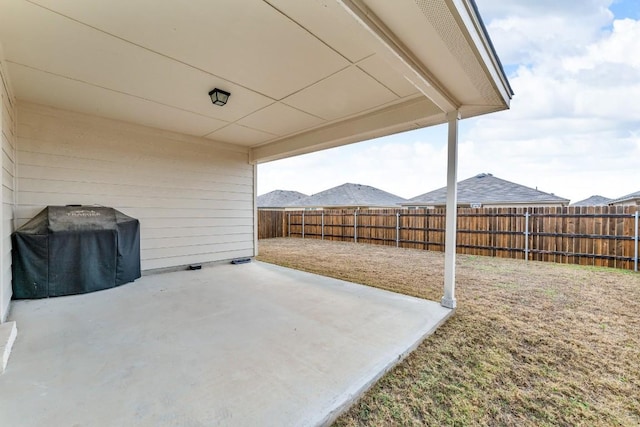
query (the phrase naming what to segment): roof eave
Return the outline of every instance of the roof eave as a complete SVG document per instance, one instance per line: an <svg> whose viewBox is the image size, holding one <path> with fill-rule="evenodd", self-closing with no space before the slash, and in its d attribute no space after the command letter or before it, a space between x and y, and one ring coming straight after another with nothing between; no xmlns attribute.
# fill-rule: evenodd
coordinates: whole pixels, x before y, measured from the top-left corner
<svg viewBox="0 0 640 427"><path fill-rule="evenodd" d="M633 201L635 200L640 201L640 195L636 195L636 196L622 198L609 201L608 204L622 203L624 202Z"/></svg>
<svg viewBox="0 0 640 427"><path fill-rule="evenodd" d="M476 30L479 34L483 45L496 71L498 79L503 87L508 98L504 100L509 104L509 100L513 97L514 93L506 75L504 68L498 56L483 20L480 14L475 0L452 0L455 2L465 3L465 6L473 20L476 26Z"/></svg>
<svg viewBox="0 0 640 427"><path fill-rule="evenodd" d="M367 5L366 0L339 0L346 13L372 35L378 46L378 52L402 74L424 97L405 99L395 104L354 116L299 134L270 141L260 146L254 146L250 151L250 163L261 163L335 147L413 129L445 123L447 112L459 111L462 119L509 109L513 92L475 5L471 0L445 0L448 7L497 95L495 102L470 105L454 97L448 88L443 85L387 26L383 16L377 16Z"/></svg>

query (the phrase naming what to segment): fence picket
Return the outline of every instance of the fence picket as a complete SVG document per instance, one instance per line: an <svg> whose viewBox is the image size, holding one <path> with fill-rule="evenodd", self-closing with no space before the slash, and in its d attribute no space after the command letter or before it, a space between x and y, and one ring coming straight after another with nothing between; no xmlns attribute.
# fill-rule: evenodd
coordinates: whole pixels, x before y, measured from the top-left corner
<svg viewBox="0 0 640 427"><path fill-rule="evenodd" d="M458 222L457 253L472 254L586 265L606 266L633 270L637 264L636 243L638 228L635 222L637 207L633 206L618 207L513 208L458 208ZM258 210L258 235L260 239L285 236L347 241L440 251L444 251L445 209L408 209L365 210L283 211Z"/></svg>

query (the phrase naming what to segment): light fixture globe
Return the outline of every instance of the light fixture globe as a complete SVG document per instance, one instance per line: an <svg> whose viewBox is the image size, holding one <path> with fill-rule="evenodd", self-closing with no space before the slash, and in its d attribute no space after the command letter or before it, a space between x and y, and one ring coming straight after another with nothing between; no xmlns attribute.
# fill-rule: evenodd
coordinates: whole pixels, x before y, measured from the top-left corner
<svg viewBox="0 0 640 427"><path fill-rule="evenodd" d="M213 90L209 92L209 97L210 95L211 100L214 105L223 106L227 103L228 98L230 97L230 93L226 91L216 88L213 89Z"/></svg>

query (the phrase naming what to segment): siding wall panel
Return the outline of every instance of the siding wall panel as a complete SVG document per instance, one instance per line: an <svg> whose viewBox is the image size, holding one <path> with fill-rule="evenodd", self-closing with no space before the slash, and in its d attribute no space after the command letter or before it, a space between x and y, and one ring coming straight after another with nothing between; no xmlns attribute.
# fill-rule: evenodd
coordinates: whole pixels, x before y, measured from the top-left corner
<svg viewBox="0 0 640 427"><path fill-rule="evenodd" d="M23 154L23 164L38 166L54 166L62 169L106 171L110 173L117 169L128 175L137 175L141 177L149 176L154 177L163 176L158 174L158 170L148 169L131 169L129 165L134 164L144 158L144 154L129 157L127 162L117 158L107 160L96 158L101 154L97 153L86 157L72 157L66 154L44 153L30 150L42 149L41 143L34 147L27 147L31 139L26 139ZM165 172L179 177L181 171L189 171L189 178L200 178L207 181L235 182L248 185L252 178L247 176L244 171L234 171L227 167L214 168L208 169L198 164L191 168L186 165L173 164L165 166ZM148 165L162 165L159 160L151 156ZM168 156L179 156L185 153L176 152L164 154ZM235 160L245 161L245 157L235 154ZM127 147L112 147L118 151ZM211 157L205 160L212 161ZM197 159L199 163L203 159Z"/></svg>
<svg viewBox="0 0 640 427"><path fill-rule="evenodd" d="M253 238L251 233L240 233L236 234L223 234L203 236L176 237L170 238L148 238L143 242L141 242L141 250L160 249L178 247L224 244L231 243L241 243Z"/></svg>
<svg viewBox="0 0 640 427"><path fill-rule="evenodd" d="M183 217L194 217L209 216L212 203L215 203L215 209L222 215L227 211L242 211L251 206L251 201L233 201L217 199L191 199L179 198L126 196L112 195L56 192L47 193L43 192L25 192L21 186L20 191L21 203L26 206L31 205L51 205L60 200L60 196L70 200L68 204L107 205L116 205L132 209L144 209L141 214L148 213L148 208L155 208L153 215L160 217L177 215ZM180 199L180 209L166 208L176 201Z"/></svg>
<svg viewBox="0 0 640 427"><path fill-rule="evenodd" d="M235 226L233 231L231 232L225 230L226 227L193 227L187 228L183 227L179 228L151 228L145 226L143 229L146 237L148 240L159 239L169 239L178 237L209 236L219 236L239 234L251 234L253 231L251 226Z"/></svg>
<svg viewBox="0 0 640 427"><path fill-rule="evenodd" d="M1 162L2 176L2 214L0 221L0 322L4 322L8 314L9 306L12 294L11 271L11 241L10 236L14 229L14 213L15 171L16 122L17 113L15 106L15 100L12 95L2 55L2 50L0 49L0 139L2 153Z"/></svg>
<svg viewBox="0 0 640 427"><path fill-rule="evenodd" d="M185 170L208 177L212 175L242 177L251 179L250 170L233 168L232 163L219 163L215 165L209 165L210 162L219 160L219 156L209 154L199 151L190 150L178 144L170 149L158 146L154 139L135 137L139 144L146 144L146 147L135 146L131 147L123 138L116 143L102 138L93 139L93 135L89 136L85 134L67 138L62 143L52 135L39 135L41 127L55 125L56 119L47 120L43 118L44 123L36 129L25 131L26 126L20 121L21 150L25 152L38 153L42 158L46 155L66 157L71 161L75 159L92 161L104 164L111 162L117 165L122 165L122 158L117 155L118 150L126 150L131 161L140 161L144 160L148 171L161 171L167 168L171 170ZM247 161L248 154L233 152L228 154L224 157ZM182 156L169 166L163 161L168 156ZM68 132L83 132L76 126L69 126ZM122 138L123 132L114 132L113 138ZM81 155L76 150L78 146L82 146L86 149ZM51 143L59 143L58 150L51 147ZM87 138L92 138L92 143L87 145ZM201 144L199 150L203 149L206 144ZM24 133L31 135L26 137Z"/></svg>
<svg viewBox="0 0 640 427"><path fill-rule="evenodd" d="M198 263L222 261L234 258L248 257L246 248L240 250L227 250L223 252L215 253L207 253L194 255L182 256L177 257L173 256L171 259L179 265L186 265ZM166 260L163 258L154 258L156 259L145 260L144 263L147 266L147 270L150 270L166 268Z"/></svg>
<svg viewBox="0 0 640 427"><path fill-rule="evenodd" d="M19 109L17 182L16 225L22 225L47 205L93 204L113 207L141 221L141 254L143 270L174 267L188 264L222 260L253 255L253 167L247 163L248 150L200 139L192 138L123 123L21 102Z"/></svg>
<svg viewBox="0 0 640 427"><path fill-rule="evenodd" d="M200 245L176 246L163 248L147 249L141 249L141 260L150 260L162 258L173 258L177 256L203 255L206 254L223 254L229 251L248 250L252 250L252 242L244 242L219 243L208 245Z"/></svg>
<svg viewBox="0 0 640 427"><path fill-rule="evenodd" d="M207 229L220 228L224 232L231 232L236 230L240 227L253 227L253 223L251 219L247 218L193 218L188 221L177 221L172 218L139 218L141 221L141 230L145 230L149 228L158 229L179 229L183 230L191 228L209 228Z"/></svg>
<svg viewBox="0 0 640 427"><path fill-rule="evenodd" d="M196 189L169 188L164 186L155 185L121 184L75 182L73 188L69 188L69 181L57 181L49 179L49 184L50 192L54 193L81 194L108 195L121 195L125 192L128 197L144 197L148 195L150 188L156 193L168 198L175 198L201 200L215 200L251 202L251 198L246 192L216 191L211 191ZM20 183L21 192L38 192L40 189L40 179L21 178Z"/></svg>
<svg viewBox="0 0 640 427"><path fill-rule="evenodd" d="M130 163L124 169L121 165L115 166L110 170L101 170L83 166L81 159L77 160L78 164L76 168L57 168L55 160L48 165L32 165L23 163L22 158L23 153L21 151L20 168L18 172L20 178L44 179L66 182L108 184L133 185L142 183L150 187L164 187L178 189L211 191L212 187L217 191L239 192L244 193L252 187L252 182L244 178L240 182L232 177L227 181L222 177L218 178L212 176L210 180L201 179L197 176L186 171L179 171L171 173L170 170L160 170L153 174L140 171L137 163Z"/></svg>

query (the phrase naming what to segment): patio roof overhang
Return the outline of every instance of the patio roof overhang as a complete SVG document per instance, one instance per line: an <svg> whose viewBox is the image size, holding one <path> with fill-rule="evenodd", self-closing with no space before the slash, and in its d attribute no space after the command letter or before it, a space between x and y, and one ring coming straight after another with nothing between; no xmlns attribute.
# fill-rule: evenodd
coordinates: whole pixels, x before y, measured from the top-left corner
<svg viewBox="0 0 640 427"><path fill-rule="evenodd" d="M457 152L457 126L458 120L509 108L512 91L485 30L473 0L321 0L317 1L267 0L192 0L188 2L170 2L114 0L99 2L73 0L1 0L0 5L0 63L10 96L25 101L181 133L232 145L247 152L249 163L256 164L432 125L448 123L448 160L444 306L454 309ZM231 93L230 101L223 107L212 105L208 93L215 87Z"/></svg>
<svg viewBox="0 0 640 427"><path fill-rule="evenodd" d="M278 0L245 0L170 2L111 0L107 2L45 0L3 0L0 4L0 42L13 92L17 99L173 131L246 147L252 163L264 162L408 130L447 122L446 114L455 110L464 118L508 108L512 93L472 0L390 1L380 0L332 0L309 2ZM213 106L207 94L214 86L232 93L225 107Z"/></svg>

